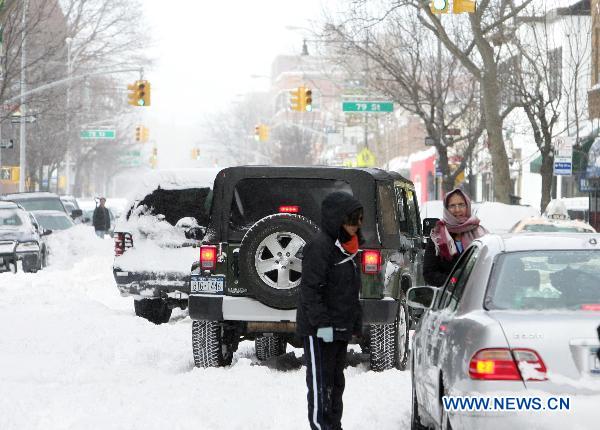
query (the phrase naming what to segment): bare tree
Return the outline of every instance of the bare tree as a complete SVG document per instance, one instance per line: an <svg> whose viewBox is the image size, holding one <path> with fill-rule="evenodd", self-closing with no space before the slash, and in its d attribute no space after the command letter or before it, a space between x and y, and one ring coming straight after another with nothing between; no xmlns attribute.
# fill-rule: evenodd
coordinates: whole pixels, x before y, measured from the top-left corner
<svg viewBox="0 0 600 430"><path fill-rule="evenodd" d="M5 77L0 83L0 100L6 100L18 95L21 71L22 41L23 31L27 37L27 54L25 58L25 70L26 82L29 89L67 78L70 71L73 76L91 71L112 70L118 68L149 65L149 60L142 55L149 42L144 31L136 23L141 23L139 0L30 0L24 27L21 20L24 2L18 2L6 16L4 24L4 56L1 61ZM122 116L126 106L122 91L115 91L118 81L104 77L76 81L39 93L27 96L29 111L38 117L37 126L31 127L27 152L30 182L42 182L41 172L46 171L49 175L58 168L64 158L68 142L77 142L79 129L83 125L113 118L114 123L127 122ZM75 193L79 195L80 170L85 167L84 161L93 157L86 156L86 150L71 144L71 151L76 168ZM18 103L3 104L2 114L5 119L18 107ZM66 95L69 85L72 94L71 102L67 108ZM109 158L117 155L108 153Z"/></svg>
<svg viewBox="0 0 600 430"><path fill-rule="evenodd" d="M589 17L570 16L567 8L550 11L543 7L529 9L530 18L523 19L519 29L519 35L509 47L513 54L510 58L514 65L511 69L511 78L508 82L519 99L533 133L534 140L540 152L542 160L540 172L542 177L540 209L544 210L551 199L556 136L563 135L574 127L576 140L584 113L581 105L585 99L581 92L582 70L586 65L585 41L590 35L590 26ZM581 39L582 46L574 46L575 39ZM563 50L563 41L566 46Z"/></svg>
<svg viewBox="0 0 600 430"><path fill-rule="evenodd" d="M337 59L344 65L351 75L363 76L367 90L393 100L407 111L415 114L423 121L426 130L438 152L439 167L443 175L443 188L446 192L452 189L458 176L463 172L483 131L483 119L479 112L479 84L461 65L459 61L438 43L433 35L421 24L415 10L392 10L380 22L363 25L369 18L360 15L365 12L352 10L340 19L346 24L331 24L326 26L323 36L337 48ZM453 168L448 159L451 154L457 155L461 162ZM449 130L463 130L459 137L449 135ZM362 58L368 59L367 71L361 63Z"/></svg>
<svg viewBox="0 0 600 430"><path fill-rule="evenodd" d="M227 109L205 117L202 121L202 126L207 140L214 146L225 148L228 154L239 164L248 163L257 158L267 159L272 149L268 148L272 145L272 130L268 142L256 142L254 132L257 124L264 124L271 127L267 119L271 117L271 107L268 93L250 93L245 95Z"/></svg>
<svg viewBox="0 0 600 430"><path fill-rule="evenodd" d="M482 109L489 149L494 169L494 196L497 201L509 203L511 190L508 159L502 131L503 120L515 106L509 106L502 110L499 98L501 84L498 73L498 65L501 60L501 49L514 31L515 21L533 0L485 0L477 1L477 12L461 16L453 15L446 18L453 20L454 25L447 26L447 20L431 11L430 0L406 0L370 2L366 0L352 0L353 10L369 9L366 19L361 19L363 24L368 27L380 22L393 13L411 6L419 11L419 19L422 25L427 28L442 42L445 47L480 84Z"/></svg>

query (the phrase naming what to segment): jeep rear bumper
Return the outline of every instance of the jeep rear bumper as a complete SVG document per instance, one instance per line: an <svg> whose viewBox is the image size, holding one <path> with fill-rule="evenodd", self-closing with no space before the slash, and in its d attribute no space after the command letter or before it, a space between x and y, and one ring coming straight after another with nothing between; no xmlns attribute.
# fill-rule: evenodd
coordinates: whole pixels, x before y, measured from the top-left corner
<svg viewBox="0 0 600 430"><path fill-rule="evenodd" d="M269 307L252 298L202 294L194 294L189 296L189 314L191 319L196 320L231 321L291 322L296 322L296 309L288 310L282 310ZM392 299L386 300L360 299L363 313L363 324L389 324L394 322L398 311L398 302Z"/></svg>
<svg viewBox="0 0 600 430"><path fill-rule="evenodd" d="M142 298L169 298L187 300L190 289L189 277L178 273L163 273L159 274L150 272L137 272L125 271L115 268L113 272L117 286L122 296L132 296L137 299Z"/></svg>

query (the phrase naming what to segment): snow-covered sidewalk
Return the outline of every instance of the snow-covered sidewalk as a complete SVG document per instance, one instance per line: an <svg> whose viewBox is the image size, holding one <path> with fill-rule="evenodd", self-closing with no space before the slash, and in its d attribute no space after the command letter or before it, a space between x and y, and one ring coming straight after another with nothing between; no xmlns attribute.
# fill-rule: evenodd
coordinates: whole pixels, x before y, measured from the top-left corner
<svg viewBox="0 0 600 430"><path fill-rule="evenodd" d="M191 349L191 321L184 312L174 311L170 324L156 326L134 315L132 299L119 297L111 272L113 241L96 239L91 230L82 226L67 235L52 237L53 252L50 267L36 274L0 274L0 429L161 429L307 429L305 370L279 371L256 363L253 342L242 342L231 367L214 369L196 369L193 365ZM391 371L376 373L369 371L365 363L346 369L347 382L343 423L345 429L396 429L409 427L411 390L409 372ZM301 353L288 347L288 352Z"/></svg>

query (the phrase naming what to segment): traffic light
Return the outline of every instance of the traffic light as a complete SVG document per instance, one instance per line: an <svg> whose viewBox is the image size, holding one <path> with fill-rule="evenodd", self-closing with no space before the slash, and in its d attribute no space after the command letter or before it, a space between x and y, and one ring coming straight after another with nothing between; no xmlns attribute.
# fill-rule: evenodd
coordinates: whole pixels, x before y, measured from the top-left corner
<svg viewBox="0 0 600 430"><path fill-rule="evenodd" d="M199 148L192 148L191 153L191 159L196 160L198 159L200 155L200 151Z"/></svg>
<svg viewBox="0 0 600 430"><path fill-rule="evenodd" d="M291 94L291 105L290 103L291 110L301 112L299 111L303 111L302 104L302 88L304 87L299 87L290 92Z"/></svg>
<svg viewBox="0 0 600 430"><path fill-rule="evenodd" d="M142 132L143 126L136 126L135 133L135 141L137 142L141 142L142 140Z"/></svg>
<svg viewBox="0 0 600 430"><path fill-rule="evenodd" d="M463 13L474 13L476 9L476 2L473 0L453 0L453 12L454 14Z"/></svg>
<svg viewBox="0 0 600 430"><path fill-rule="evenodd" d="M303 94L302 95L302 102L303 110L308 112L312 111L312 91L308 88L302 87Z"/></svg>
<svg viewBox="0 0 600 430"><path fill-rule="evenodd" d="M269 130L267 125L263 124L259 125L259 141L263 142L268 141Z"/></svg>
<svg viewBox="0 0 600 430"><path fill-rule="evenodd" d="M157 147L155 147L157 146L153 147L152 154L153 157L157 157Z"/></svg>
<svg viewBox="0 0 600 430"><path fill-rule="evenodd" d="M128 104L135 106L150 106L150 94L151 88L149 82L144 80L138 80L133 84L128 86L129 93L128 96Z"/></svg>
<svg viewBox="0 0 600 430"><path fill-rule="evenodd" d="M257 141L261 140L260 139L260 129L261 125L260 124L255 126L254 139Z"/></svg>
<svg viewBox="0 0 600 430"><path fill-rule="evenodd" d="M449 5L449 0L431 0L430 6L432 13L437 14L448 13Z"/></svg>
<svg viewBox="0 0 600 430"><path fill-rule="evenodd" d="M144 143L148 142L149 138L149 130L147 127L143 126L141 126L141 142Z"/></svg>

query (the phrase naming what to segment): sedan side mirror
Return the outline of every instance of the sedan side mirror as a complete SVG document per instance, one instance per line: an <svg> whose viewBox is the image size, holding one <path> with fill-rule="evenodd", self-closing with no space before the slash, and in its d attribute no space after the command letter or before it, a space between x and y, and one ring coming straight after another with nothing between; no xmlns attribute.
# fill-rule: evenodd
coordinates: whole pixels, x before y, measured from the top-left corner
<svg viewBox="0 0 600 430"><path fill-rule="evenodd" d="M84 212L80 209L75 209L71 211L71 218L74 219L79 218L77 217L82 217L83 213Z"/></svg>
<svg viewBox="0 0 600 430"><path fill-rule="evenodd" d="M412 308L417 309L431 309L437 295L438 288L429 286L419 286L410 288L407 292L407 305Z"/></svg>
<svg viewBox="0 0 600 430"><path fill-rule="evenodd" d="M196 226L198 227L192 227L186 230L184 234L187 239L192 239L200 241L204 238L206 231L207 230L203 227Z"/></svg>
<svg viewBox="0 0 600 430"><path fill-rule="evenodd" d="M43 229L41 233L41 236L46 236L51 234L54 232L50 229Z"/></svg>

